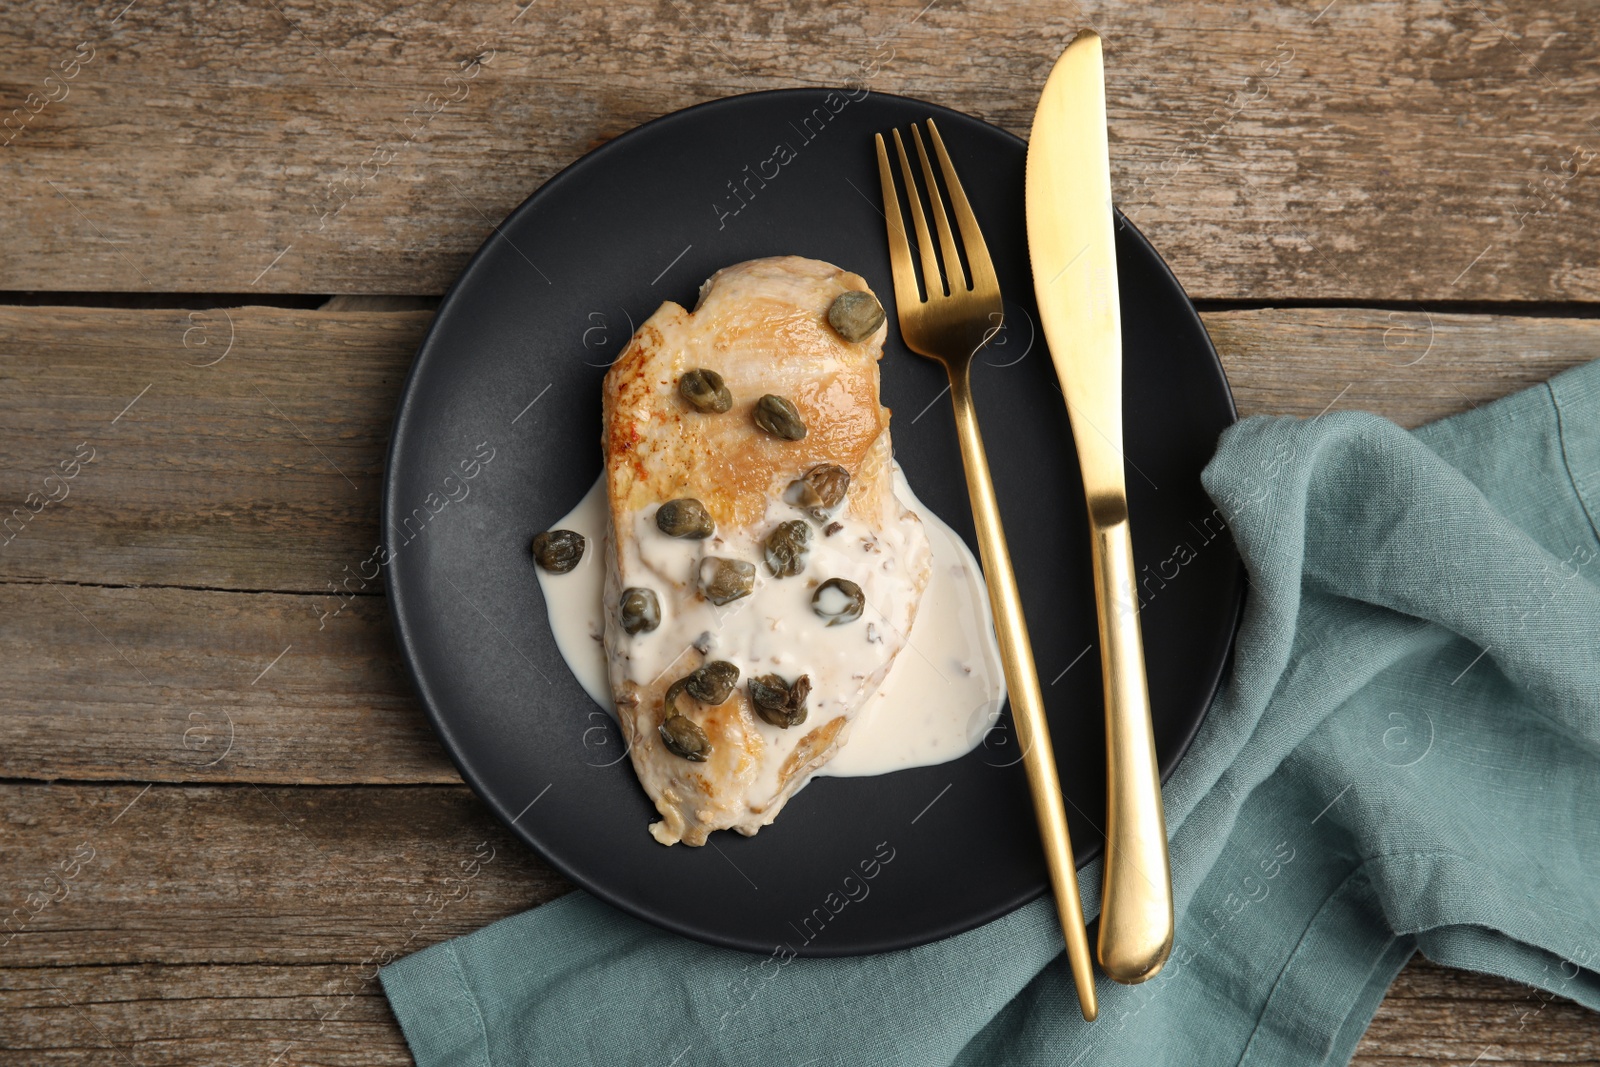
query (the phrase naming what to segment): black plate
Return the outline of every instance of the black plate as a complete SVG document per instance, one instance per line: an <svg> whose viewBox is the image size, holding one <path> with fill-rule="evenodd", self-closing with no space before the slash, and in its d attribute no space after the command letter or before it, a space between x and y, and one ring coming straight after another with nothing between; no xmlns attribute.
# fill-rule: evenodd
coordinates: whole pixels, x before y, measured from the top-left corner
<svg viewBox="0 0 1600 1067"><path fill-rule="evenodd" d="M700 283L723 265L783 253L819 258L860 273L887 304L893 293L870 134L935 116L977 211L1006 297L1008 326L974 374L979 411L1047 699L1080 863L1099 854L1104 777L1101 697L1084 503L1068 421L1035 315L1023 216L1024 143L1006 132L942 107L887 95L804 89L741 95L665 116L602 146L545 184L489 237L445 299L411 369L394 427L383 502L390 599L400 645L434 727L466 780L521 837L577 884L626 911L695 939L768 954L784 944L803 955L855 955L926 944L1001 916L1043 893L1047 878L1008 715L975 752L956 762L871 778L815 780L756 838L717 833L710 848L660 847L645 830L654 812L623 755L619 734L573 679L556 648L526 545L578 501L600 472L600 379L634 328L668 298L692 307ZM1135 540L1146 601L1143 618L1160 766L1169 774L1196 730L1222 673L1241 599L1242 570L1198 479L1220 432L1236 418L1224 374L1198 316L1163 262L1131 224L1120 225L1117 244L1125 345L1126 445ZM973 544L971 524L942 368L905 350L892 326L880 373L897 455L919 497Z"/></svg>

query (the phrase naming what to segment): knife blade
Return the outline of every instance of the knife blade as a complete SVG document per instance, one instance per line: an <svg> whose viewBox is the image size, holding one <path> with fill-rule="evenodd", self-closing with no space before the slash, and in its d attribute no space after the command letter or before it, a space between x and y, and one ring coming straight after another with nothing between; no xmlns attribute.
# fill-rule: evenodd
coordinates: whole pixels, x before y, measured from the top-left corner
<svg viewBox="0 0 1600 1067"><path fill-rule="evenodd" d="M1106 841L1098 956L1106 975L1120 982L1142 982L1159 972L1170 951L1174 931L1170 875L1140 631L1123 456L1122 348L1101 37L1087 29L1074 38L1051 71L1035 115L1026 161L1026 210L1028 241L1041 323L1066 403L1082 472L1088 510L1106 713L1107 763Z"/></svg>

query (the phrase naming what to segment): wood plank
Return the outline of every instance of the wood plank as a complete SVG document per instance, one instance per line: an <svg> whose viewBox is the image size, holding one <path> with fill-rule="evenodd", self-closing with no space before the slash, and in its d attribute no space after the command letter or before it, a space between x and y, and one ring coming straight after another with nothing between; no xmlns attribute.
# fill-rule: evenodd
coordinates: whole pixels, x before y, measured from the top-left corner
<svg viewBox="0 0 1600 1067"><path fill-rule="evenodd" d="M1451 970L1418 957L1397 977L1351 1061L1361 1067L1415 1067L1419 1064L1580 1063L1600 1063L1600 1026L1596 1014L1564 998L1493 976Z"/></svg>
<svg viewBox="0 0 1600 1067"><path fill-rule="evenodd" d="M0 850L7 874L0 923L4 966L63 968L84 965L352 964L366 967L475 929L568 892L570 885L512 837L466 787L356 787L338 788L0 783Z"/></svg>
<svg viewBox="0 0 1600 1067"><path fill-rule="evenodd" d="M1161 5L1057 4L1042 0L960 5L907 0L847 8L717 0L708 4L462 3L400 9L365 0L328 10L292 1L219 10L200 0L65 9L11 1L4 17L0 173L10 194L0 206L0 289L440 293L502 215L570 160L651 117L728 94L787 86L856 84L948 104L1025 135L1049 64L1080 24L1106 33L1115 191L1197 296L1229 299L1595 299L1600 281L1589 238L1600 219L1593 175L1600 139L1590 105L1600 79L1600 50L1583 3L1278 3L1255 11L1190 1Z"/></svg>
<svg viewBox="0 0 1600 1067"><path fill-rule="evenodd" d="M0 583L0 612L19 624L0 627L0 658L10 683L0 693L0 778L306 783L460 783L459 776L435 739L400 660L382 597L354 597L338 616L322 626L315 597L194 591L174 588L115 589L87 586Z"/></svg>
<svg viewBox="0 0 1600 1067"><path fill-rule="evenodd" d="M0 775L19 778L338 784L460 781L429 731L398 660L381 598L367 594L341 599L327 590L372 551L384 441L401 379L428 314L232 309L234 349L214 367L172 366L191 321L187 312L0 308L8 388L0 391L0 498L19 505L86 440L98 451L68 483L68 496L40 512L0 552L0 611L16 624L0 629L0 656L16 682L0 695ZM1366 407L1412 423L1489 400L1589 358L1600 344L1600 320L1559 320L1313 309L1207 314L1244 413L1273 411L1312 416L1330 408ZM220 337L228 318L201 318ZM375 580L348 586L355 593L376 593Z"/></svg>
<svg viewBox="0 0 1600 1067"><path fill-rule="evenodd" d="M554 898L571 888L508 833L465 788L215 788L0 784L0 855L5 856L4 920L0 920L0 1063L266 1063L291 1048L279 1063L409 1063L400 1034L374 980L376 966Z"/></svg>
<svg viewBox="0 0 1600 1067"><path fill-rule="evenodd" d="M1410 428L1467 410L1538 383L1600 355L1600 320L1445 314L1421 310L1335 309L1271 309L1204 314L1203 318L1223 361L1241 416L1272 414L1313 417L1327 410L1366 410Z"/></svg>
<svg viewBox="0 0 1600 1067"><path fill-rule="evenodd" d="M315 311L254 307L207 311L0 307L0 516L12 519L0 540L0 579L318 593L318 612L338 605L330 590L377 591L356 573L375 548L384 448L404 377L430 313ZM1242 413L1316 414L1327 408L1366 408L1410 426L1485 402L1591 358L1600 350L1600 321L1351 309L1219 311L1204 316L1225 364ZM45 482L92 448L93 457L71 480Z"/></svg>
<svg viewBox="0 0 1600 1067"><path fill-rule="evenodd" d="M44 968L0 968L0 1065L39 1067L90 1063L150 1067L229 1064L280 1067L404 1067L413 1063L400 1030L376 982L365 979L371 968L349 965L201 965Z"/></svg>
<svg viewBox="0 0 1600 1067"><path fill-rule="evenodd" d="M373 966L558 896L568 886L508 835L464 788L271 788L0 784L0 852L6 863L11 927L0 935L0 1063L135 1062L145 1064L265 1062L371 1065L409 1063L400 1034L372 977ZM1592 1063L1600 1054L1600 1035L1591 1012L1511 983L1414 961L1398 979L1353 1062L1370 1067L1485 1062Z"/></svg>
<svg viewBox="0 0 1600 1067"><path fill-rule="evenodd" d="M202 311L3 307L0 311L0 502L10 523L0 535L0 577L16 579L326 593L364 561L376 545L384 450L406 370L431 314L424 312L322 312L259 307ZM46 483L85 455L75 477Z"/></svg>

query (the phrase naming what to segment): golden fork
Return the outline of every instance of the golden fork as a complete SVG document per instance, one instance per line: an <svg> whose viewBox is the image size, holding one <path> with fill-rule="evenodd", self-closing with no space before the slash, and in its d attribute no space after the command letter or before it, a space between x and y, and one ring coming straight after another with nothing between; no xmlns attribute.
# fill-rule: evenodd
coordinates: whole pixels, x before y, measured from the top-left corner
<svg viewBox="0 0 1600 1067"><path fill-rule="evenodd" d="M1009 696L1067 950L1084 1018L1091 1021L1098 1015L1093 974L1066 817L1040 686L975 410L969 379L972 360L1002 326L1002 297L982 233L932 118L926 121L972 274L969 284L919 128L913 123L912 132L942 253L943 271L928 230L915 177L898 130L892 131L919 247L926 298L921 295L884 137L875 137L900 329L908 348L943 364L948 374L956 427Z"/></svg>

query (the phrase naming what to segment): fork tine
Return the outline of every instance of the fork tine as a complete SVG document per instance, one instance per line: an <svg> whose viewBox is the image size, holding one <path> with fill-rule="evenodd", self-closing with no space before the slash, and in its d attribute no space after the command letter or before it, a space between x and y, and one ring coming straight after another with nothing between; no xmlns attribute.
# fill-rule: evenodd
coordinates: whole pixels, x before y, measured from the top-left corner
<svg viewBox="0 0 1600 1067"><path fill-rule="evenodd" d="M911 210L923 266L924 288L930 301L937 295L944 296L948 293L936 256L923 211L916 181L898 129L893 132L903 178L907 188L907 197ZM938 204L937 190L933 190L930 199L933 203Z"/></svg>
<svg viewBox="0 0 1600 1067"><path fill-rule="evenodd" d="M998 288L998 281L981 230L934 121L930 118L927 123L950 197L967 255L973 289Z"/></svg>
<svg viewBox="0 0 1600 1067"><path fill-rule="evenodd" d="M943 255L947 291L951 293L968 290L967 279L960 261L959 254L929 158L925 148L919 125L912 123L912 132L928 192L929 199Z"/></svg>
<svg viewBox="0 0 1600 1067"><path fill-rule="evenodd" d="M915 269L899 205L899 198L883 135L876 134L875 139L891 263L897 306L908 309L920 305L921 297L918 289Z"/></svg>

